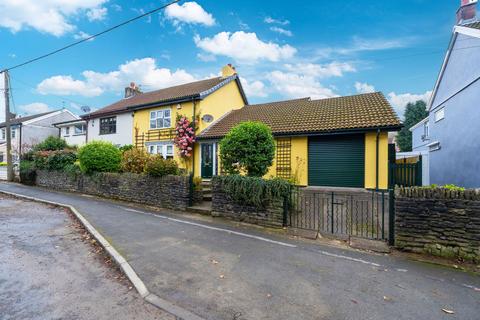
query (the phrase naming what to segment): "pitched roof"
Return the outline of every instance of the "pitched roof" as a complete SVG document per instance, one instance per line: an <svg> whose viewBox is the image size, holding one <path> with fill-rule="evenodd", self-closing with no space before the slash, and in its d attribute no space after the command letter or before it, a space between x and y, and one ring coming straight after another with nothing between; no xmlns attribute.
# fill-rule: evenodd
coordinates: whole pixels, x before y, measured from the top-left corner
<svg viewBox="0 0 480 320"><path fill-rule="evenodd" d="M465 25L465 27L473 28L475 29L479 29L480 31L480 21L476 21L478 22L475 22Z"/></svg>
<svg viewBox="0 0 480 320"><path fill-rule="evenodd" d="M59 111L60 110L56 110L48 112L38 114L21 117L14 118L10 120L10 124L13 125L19 124L37 118ZM1 124L0 122L0 127L5 127L7 123L3 122Z"/></svg>
<svg viewBox="0 0 480 320"><path fill-rule="evenodd" d="M129 98L123 99L101 109L83 116L81 118L88 118L102 115L120 113L135 109L139 109L143 107L147 107L153 104L162 104L175 103L187 99L200 99L224 85L234 80L236 80L242 94L246 103L248 103L245 96L237 75L234 75L226 78L222 77L217 77L184 84L158 90L139 94Z"/></svg>
<svg viewBox="0 0 480 320"><path fill-rule="evenodd" d="M236 124L247 121L259 121L265 123L271 128L274 135L284 135L307 134L358 129L390 128L395 129L401 128L401 123L393 109L382 93L373 93L342 97L314 100L308 98L252 105L246 106L237 110L233 110L201 132L199 139L218 138L225 136Z"/></svg>

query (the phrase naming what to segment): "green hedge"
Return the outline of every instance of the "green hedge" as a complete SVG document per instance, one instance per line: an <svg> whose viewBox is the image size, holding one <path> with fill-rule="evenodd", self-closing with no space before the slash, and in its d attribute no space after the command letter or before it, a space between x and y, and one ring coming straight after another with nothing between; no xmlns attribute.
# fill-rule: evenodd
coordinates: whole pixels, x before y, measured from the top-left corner
<svg viewBox="0 0 480 320"><path fill-rule="evenodd" d="M40 151L35 153L33 157L35 166L37 169L52 170L63 170L67 166L75 163L77 156L74 150L56 150L54 151ZM24 160L20 162L29 162Z"/></svg>
<svg viewBox="0 0 480 320"><path fill-rule="evenodd" d="M85 173L104 172L118 172L120 169L120 165L122 157L122 152L110 142L97 141L93 141L80 148L78 154L78 158L80 162L80 167Z"/></svg>
<svg viewBox="0 0 480 320"><path fill-rule="evenodd" d="M279 178L267 179L237 175L229 175L225 176L217 176L213 177L213 183L220 183L225 193L238 203L255 206L260 209L273 200L278 199L289 199L292 191L293 185L287 181Z"/></svg>

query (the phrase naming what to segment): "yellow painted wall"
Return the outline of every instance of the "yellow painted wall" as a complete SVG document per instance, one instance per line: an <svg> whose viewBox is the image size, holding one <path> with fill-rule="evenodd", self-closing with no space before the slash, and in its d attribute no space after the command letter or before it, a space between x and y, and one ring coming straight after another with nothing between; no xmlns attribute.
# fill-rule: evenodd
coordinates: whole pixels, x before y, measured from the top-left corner
<svg viewBox="0 0 480 320"><path fill-rule="evenodd" d="M308 182L308 137L292 137L291 140L291 180L297 185L307 186ZM277 165L276 161L277 157L277 153L275 153L275 157L272 165L269 169L267 173L263 178L272 178L276 176Z"/></svg>
<svg viewBox="0 0 480 320"><path fill-rule="evenodd" d="M197 123L196 132L198 134L212 123L208 123L202 120L203 115L208 114L213 116L213 121L216 120L231 110L237 109L244 106L244 102L239 89L234 80L208 96L203 100L196 102L195 107L196 116L201 120ZM138 129L138 135L149 131L156 131L156 129L150 130L150 112L156 110L170 108L172 117L171 129L174 128L177 115L184 115L191 119L193 118L193 102L180 103L181 108L177 109L178 104L167 106L163 106L153 107L136 111L134 113L133 139L132 144L135 144L135 139L136 129ZM195 143L194 148L195 170L195 176L200 176L200 147L199 143ZM174 146L174 158L182 168L187 168L190 172L192 168L191 160L186 162L178 156L178 151ZM158 140L161 141L169 141L167 140ZM160 129L167 131L168 129Z"/></svg>
<svg viewBox="0 0 480 320"><path fill-rule="evenodd" d="M376 138L377 132L369 132L365 134L365 188L372 189L376 188ZM388 189L388 132L381 132L379 138L379 163L378 170L379 174L378 177L379 189Z"/></svg>

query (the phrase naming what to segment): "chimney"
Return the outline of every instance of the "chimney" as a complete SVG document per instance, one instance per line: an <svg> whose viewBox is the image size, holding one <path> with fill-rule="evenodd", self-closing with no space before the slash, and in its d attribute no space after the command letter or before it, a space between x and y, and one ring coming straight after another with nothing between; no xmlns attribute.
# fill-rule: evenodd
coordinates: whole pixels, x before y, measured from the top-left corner
<svg viewBox="0 0 480 320"><path fill-rule="evenodd" d="M131 82L129 87L126 87L125 90L125 99L128 98L135 96L142 93L137 85L133 82Z"/></svg>
<svg viewBox="0 0 480 320"><path fill-rule="evenodd" d="M474 22L479 21L479 17L477 14L477 8L478 0L461 0L461 5L457 12L457 25L465 25Z"/></svg>
<svg viewBox="0 0 480 320"><path fill-rule="evenodd" d="M237 74L235 67L230 64L228 64L222 68L222 77L225 78L232 76L236 74Z"/></svg>

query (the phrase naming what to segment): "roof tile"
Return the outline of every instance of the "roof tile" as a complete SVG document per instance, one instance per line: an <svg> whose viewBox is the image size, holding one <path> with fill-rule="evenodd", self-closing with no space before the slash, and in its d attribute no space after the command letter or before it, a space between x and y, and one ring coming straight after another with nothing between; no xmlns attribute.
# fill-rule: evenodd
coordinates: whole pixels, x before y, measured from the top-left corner
<svg viewBox="0 0 480 320"><path fill-rule="evenodd" d="M396 114L382 93L373 93L316 100L312 100L308 98L276 102L253 105L249 105L237 110L232 111L207 128L200 134L198 138L220 138L227 134L229 130L239 123L247 121L259 121L265 123L271 128L274 135L286 135L291 134L323 132L354 129L364 129L384 127L400 127L401 123Z"/></svg>

